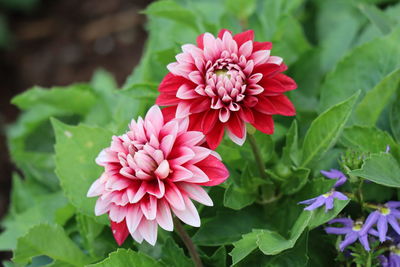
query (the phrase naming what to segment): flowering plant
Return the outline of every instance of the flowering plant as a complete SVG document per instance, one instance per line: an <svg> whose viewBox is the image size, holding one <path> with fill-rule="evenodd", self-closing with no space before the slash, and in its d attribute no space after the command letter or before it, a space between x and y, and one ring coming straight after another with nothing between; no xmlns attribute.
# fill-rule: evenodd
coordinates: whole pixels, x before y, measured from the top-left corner
<svg viewBox="0 0 400 267"><path fill-rule="evenodd" d="M91 82L47 89L35 87L15 97L12 102L24 112L7 131L11 156L19 171L15 172L9 214L1 223L5 231L0 234L0 250L13 250L13 262L4 262L8 266L191 266L338 266L356 264L362 266L397 266L400 261L400 203L397 195L400 184L400 127L399 112L400 52L399 3L382 10L366 1L287 1L228 0L224 1L193 1L163 0L152 3L144 12L148 17L149 38L141 61L119 90L112 75L103 70L96 71Z"/></svg>

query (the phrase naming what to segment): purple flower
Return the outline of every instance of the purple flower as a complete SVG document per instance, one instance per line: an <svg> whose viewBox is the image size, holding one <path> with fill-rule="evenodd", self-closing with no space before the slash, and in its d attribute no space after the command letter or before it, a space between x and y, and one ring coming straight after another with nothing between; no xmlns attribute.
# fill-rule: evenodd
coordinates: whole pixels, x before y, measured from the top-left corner
<svg viewBox="0 0 400 267"><path fill-rule="evenodd" d="M363 234L360 232L363 226L363 222L358 220L355 222L348 218L338 218L332 220L327 223L329 224L340 223L345 227L326 227L325 229L326 233L331 234L341 235L345 235L344 240L340 243L339 247L342 252L347 246L348 246L359 240L363 246L365 250L370 251L370 248L368 240L368 234L375 236L378 236L378 232L374 229L370 229L367 233Z"/></svg>
<svg viewBox="0 0 400 267"><path fill-rule="evenodd" d="M382 255L378 256L379 261L380 261L382 267L399 267L400 265L400 250L394 246L390 248L391 250L390 254L387 256Z"/></svg>
<svg viewBox="0 0 400 267"><path fill-rule="evenodd" d="M390 151L390 146L388 145L387 144L385 153L389 153Z"/></svg>
<svg viewBox="0 0 400 267"><path fill-rule="evenodd" d="M360 232L364 233L368 232L376 223L378 229L379 237L380 242L384 242L387 238L388 224L392 225L393 230L400 234L400 226L397 220L400 218L400 212L395 208L400 207L400 201L388 201L385 205L380 207L375 211L369 214L367 218L363 228Z"/></svg>
<svg viewBox="0 0 400 267"><path fill-rule="evenodd" d="M306 210L310 210L310 211L322 206L325 205L325 212L326 212L334 207L334 199L336 198L342 200L346 200L349 198L340 192L333 190L331 190L331 191L317 197L299 202L298 204L303 204L310 205L304 209Z"/></svg>
<svg viewBox="0 0 400 267"><path fill-rule="evenodd" d="M334 186L334 187L338 187L342 185L347 181L347 177L340 171L335 169L331 169L330 171L326 171L322 170L321 173L323 175L327 178L332 179L337 179L337 181Z"/></svg>

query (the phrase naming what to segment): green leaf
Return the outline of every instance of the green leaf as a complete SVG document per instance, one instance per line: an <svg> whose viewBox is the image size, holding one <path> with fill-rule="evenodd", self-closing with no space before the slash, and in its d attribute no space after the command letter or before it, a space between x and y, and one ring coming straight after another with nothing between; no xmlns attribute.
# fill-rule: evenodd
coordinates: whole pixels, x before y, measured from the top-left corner
<svg viewBox="0 0 400 267"><path fill-rule="evenodd" d="M204 246L217 246L230 244L235 241L239 240L243 234L250 232L254 228L258 228L263 224L263 220L260 215L256 213L256 210L252 209L244 209L236 212L218 212L217 215L204 223L192 238L197 245ZM220 226L224 224L224 228Z"/></svg>
<svg viewBox="0 0 400 267"><path fill-rule="evenodd" d="M101 93L107 93L112 92L112 91L117 89L118 86L116 81L112 74L107 71L103 69L99 69L95 71L95 72L90 83L94 90Z"/></svg>
<svg viewBox="0 0 400 267"><path fill-rule="evenodd" d="M225 0L226 9L233 14L238 18L241 20L246 20L254 11L256 7L256 1L254 0Z"/></svg>
<svg viewBox="0 0 400 267"><path fill-rule="evenodd" d="M400 111L400 93L398 93L396 98L394 102L390 111L390 124L393 135L398 142L400 142L400 115L399 117Z"/></svg>
<svg viewBox="0 0 400 267"><path fill-rule="evenodd" d="M387 133L379 129L374 127L356 126L352 126L344 129L340 139L340 143L349 148L365 152L377 153L385 151L388 144L391 147L395 147L396 145L392 137Z"/></svg>
<svg viewBox="0 0 400 267"><path fill-rule="evenodd" d="M310 173L310 169L304 168L296 168L288 178L286 178L282 184L282 193L286 195L290 195L295 193L302 189L304 185L306 185Z"/></svg>
<svg viewBox="0 0 400 267"><path fill-rule="evenodd" d="M174 242L172 238L168 238L163 245L162 251L161 262L166 266L192 267L193 266L193 262L188 258L180 247Z"/></svg>
<svg viewBox="0 0 400 267"><path fill-rule="evenodd" d="M284 147L282 151L282 162L286 165L291 166L289 165L295 164L296 166L299 164L299 160L298 139L298 128L297 121L293 120L292 124L287 133L286 134L286 142Z"/></svg>
<svg viewBox="0 0 400 267"><path fill-rule="evenodd" d="M327 75L324 83L321 88L321 95L320 110L324 110L344 100L359 90L364 93L372 89L385 77L400 67L400 46L397 44L400 37L400 29L396 29L390 34L381 38L375 39L367 43L356 48L338 63L333 71Z"/></svg>
<svg viewBox="0 0 400 267"><path fill-rule="evenodd" d="M92 259L83 253L65 233L61 227L53 225L42 224L31 228L29 232L18 240L17 248L14 253L13 261L20 264L27 264L36 256L45 255L59 262L73 266L78 266L80 267L92 261Z"/></svg>
<svg viewBox="0 0 400 267"><path fill-rule="evenodd" d="M63 208L67 205L67 201L60 191L56 193L36 196L31 199L31 207L20 213L16 214L4 223L5 231L0 234L0 250L8 250L15 249L17 243L17 239L23 235L34 225L41 223L56 223L57 217L56 215L58 210Z"/></svg>
<svg viewBox="0 0 400 267"><path fill-rule="evenodd" d="M235 265L242 260L256 249L258 248L257 242L258 236L258 235L262 233L262 230L257 229L253 229L253 231L242 236L242 238L238 241L233 243L234 249L233 247L232 251L228 254L232 256L232 264Z"/></svg>
<svg viewBox="0 0 400 267"><path fill-rule="evenodd" d="M170 19L180 23L181 23L190 27L197 32L198 28L196 21L197 16L190 10L183 7L172 0L163 0L159 1L153 3L147 7L148 8L142 12L149 15Z"/></svg>
<svg viewBox="0 0 400 267"><path fill-rule="evenodd" d="M93 181L99 177L103 169L95 163L95 159L102 149L108 146L111 141L112 133L105 129L94 127L89 127L84 125L74 126L70 126L54 119L52 121L56 137L56 143L55 147L56 155L56 172L60 180L61 186L66 196L77 209L84 214L90 216L94 216L94 209L95 199L86 197L87 192Z"/></svg>
<svg viewBox="0 0 400 267"><path fill-rule="evenodd" d="M372 89L366 93L365 97L364 97L355 110L355 119L358 124L365 125L374 126L378 120L381 113L389 102L392 100L392 97L396 90L399 86L400 78L400 69L397 69L387 76Z"/></svg>
<svg viewBox="0 0 400 267"><path fill-rule="evenodd" d="M400 172L400 168L399 164L393 156L389 153L380 152L382 153L372 154L366 159L365 159L361 169L351 171L350 175L361 177L382 185L400 188L400 178L399 174Z"/></svg>
<svg viewBox="0 0 400 267"><path fill-rule="evenodd" d="M301 166L307 166L320 159L324 154L327 151L334 145L342 130L351 114L353 106L360 92L358 92L346 100L332 107L317 117L312 123L305 137L303 147L302 163Z"/></svg>
<svg viewBox="0 0 400 267"><path fill-rule="evenodd" d="M96 99L91 91L91 88L84 84L77 84L65 87L54 87L50 89L46 89L37 86L13 98L11 102L22 110L31 109L35 106L40 105L46 105L60 110L83 115L87 113L90 108L94 105Z"/></svg>
<svg viewBox="0 0 400 267"><path fill-rule="evenodd" d="M391 21L389 21L385 15L385 13L373 5L360 4L359 7L361 11L365 14L372 23L376 25L383 34L387 34L390 33L391 29Z"/></svg>
<svg viewBox="0 0 400 267"><path fill-rule="evenodd" d="M335 218L347 205L350 201L351 200L341 200L335 199L334 202L334 208L326 212L324 208L319 208L313 211L312 212L313 215L312 220L310 220L309 226L308 226L310 230L319 226ZM303 211L306 212L310 212L308 211Z"/></svg>
<svg viewBox="0 0 400 267"><path fill-rule="evenodd" d="M96 264L88 265L88 267L158 267L162 265L152 258L140 252L136 252L128 249L118 249L118 250L110 254L108 258Z"/></svg>

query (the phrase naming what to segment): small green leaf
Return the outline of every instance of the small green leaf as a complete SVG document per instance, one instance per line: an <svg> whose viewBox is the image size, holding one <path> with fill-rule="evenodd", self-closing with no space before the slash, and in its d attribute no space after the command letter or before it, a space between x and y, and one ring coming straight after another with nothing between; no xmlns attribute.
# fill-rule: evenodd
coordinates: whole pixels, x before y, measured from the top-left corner
<svg viewBox="0 0 400 267"><path fill-rule="evenodd" d="M258 248L257 242L258 236L264 230L253 229L253 231L242 236L242 238L238 241L233 243L234 249L233 247L232 251L228 254L232 256L232 264L234 265L241 261L242 260L256 249Z"/></svg>
<svg viewBox="0 0 400 267"><path fill-rule="evenodd" d="M20 264L27 264L36 256L45 255L57 261L62 263L80 267L91 262L93 260L82 252L65 233L61 227L53 225L42 224L34 227L24 236L18 239L17 247L14 253L13 261Z"/></svg>
<svg viewBox="0 0 400 267"><path fill-rule="evenodd" d="M357 123L363 125L374 126L378 120L381 113L387 105L392 99L393 94L395 93L397 88L399 88L400 76L400 69L397 69L386 77L371 90L367 92L365 96L359 104L355 110L355 118Z"/></svg>
<svg viewBox="0 0 400 267"><path fill-rule="evenodd" d="M304 185L306 185L310 173L310 169L304 168L296 168L288 178L286 178L282 184L282 193L286 195L290 195L295 193L302 189Z"/></svg>
<svg viewBox="0 0 400 267"><path fill-rule="evenodd" d="M297 121L293 120L292 124L288 131L286 135L286 142L284 147L282 151L282 162L286 165L291 166L289 165L295 164L296 166L299 164L299 160L298 139L298 128Z"/></svg>
<svg viewBox="0 0 400 267"><path fill-rule="evenodd" d="M346 100L332 107L317 117L312 123L305 137L303 147L302 163L301 166L308 166L322 157L326 151L327 151L334 145L352 112L354 104L360 92L358 92Z"/></svg>
<svg viewBox="0 0 400 267"><path fill-rule="evenodd" d="M180 247L174 242L172 238L168 238L163 245L161 258L161 262L166 266L192 267L193 266L193 262L188 258Z"/></svg>
<svg viewBox="0 0 400 267"><path fill-rule="evenodd" d="M111 253L108 258L96 264L89 265L86 267L158 267L162 266L161 264L152 258L140 252L136 252L129 249L119 249L116 251Z"/></svg>
<svg viewBox="0 0 400 267"><path fill-rule="evenodd" d="M376 25L379 30L384 34L386 34L390 33L391 29L391 21L389 21L384 12L379 9L375 6L374 5L360 4L359 8L368 18L372 23Z"/></svg>
<svg viewBox="0 0 400 267"><path fill-rule="evenodd" d="M112 75L112 74L107 71L103 69L98 69L94 74L91 81L91 84L94 90L101 93L107 93L112 92L112 91L117 89L118 87L117 83L115 79Z"/></svg>
<svg viewBox="0 0 400 267"><path fill-rule="evenodd" d="M178 22L188 26L197 31L198 27L196 21L197 16L190 10L183 7L172 0L164 0L158 1L153 3L147 7L148 8L142 12L145 14L164 18Z"/></svg>
<svg viewBox="0 0 400 267"><path fill-rule="evenodd" d="M379 184L391 187L400 187L400 165L392 155L389 153L380 152L382 153L372 154L366 159L365 159L361 169L355 170L350 172L351 175L361 177Z"/></svg>
<svg viewBox="0 0 400 267"><path fill-rule="evenodd" d="M61 186L66 196L79 211L89 216L94 216L94 207L95 199L86 197L87 191L92 183L101 175L102 168L95 163L95 159L102 149L108 146L111 141L112 133L102 128L90 127L84 125L74 126L70 126L54 119L52 121L56 137L56 143L55 147L56 155L56 172L60 180Z"/></svg>
<svg viewBox="0 0 400 267"><path fill-rule="evenodd" d="M400 93L398 93L396 98L392 106L390 113L390 124L392 132L395 138L399 143L400 141L400 115L399 117L400 111Z"/></svg>

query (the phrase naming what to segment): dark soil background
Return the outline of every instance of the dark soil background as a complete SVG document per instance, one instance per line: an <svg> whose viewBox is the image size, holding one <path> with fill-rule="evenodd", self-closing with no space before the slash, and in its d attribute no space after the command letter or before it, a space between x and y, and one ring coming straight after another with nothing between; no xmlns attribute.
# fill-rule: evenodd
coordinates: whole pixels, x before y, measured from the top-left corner
<svg viewBox="0 0 400 267"><path fill-rule="evenodd" d="M121 85L140 59L146 37L146 33L144 29L145 17L137 13L146 7L152 0L113 0L109 1L87 0L42 0L34 9L28 12L23 12L6 9L0 5L0 13L6 15L12 35L12 43L8 49L0 50L0 215L0 219L5 215L8 206L12 172L14 167L9 158L4 133L6 125L12 123L18 116L18 109L10 104L10 98L35 85L50 87L56 85L67 85L75 82L88 81L96 69L101 67L112 73ZM10 257L11 253L0 253L0 261Z"/></svg>

